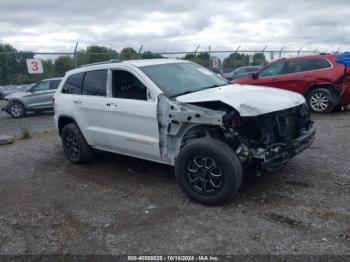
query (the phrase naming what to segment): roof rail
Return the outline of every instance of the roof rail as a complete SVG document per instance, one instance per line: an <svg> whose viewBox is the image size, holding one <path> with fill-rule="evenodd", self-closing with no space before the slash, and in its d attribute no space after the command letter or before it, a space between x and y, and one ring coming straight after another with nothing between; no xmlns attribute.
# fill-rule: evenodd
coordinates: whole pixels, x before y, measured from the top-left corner
<svg viewBox="0 0 350 262"><path fill-rule="evenodd" d="M81 67L85 67L90 66L103 64L114 63L119 63L122 61L115 59L113 60L105 61L93 63L86 64L79 66Z"/></svg>

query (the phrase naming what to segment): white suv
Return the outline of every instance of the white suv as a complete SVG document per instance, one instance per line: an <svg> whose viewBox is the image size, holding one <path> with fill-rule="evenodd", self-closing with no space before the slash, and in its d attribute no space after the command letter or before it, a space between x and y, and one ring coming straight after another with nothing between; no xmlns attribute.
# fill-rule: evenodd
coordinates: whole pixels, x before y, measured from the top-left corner
<svg viewBox="0 0 350 262"><path fill-rule="evenodd" d="M230 84L207 69L192 62L172 59L151 59L119 62L115 61L89 65L67 72L54 97L55 120L67 158L74 163L84 163L90 160L94 149L109 151L175 166L176 179L183 190L191 199L206 204L218 204L231 198L238 190L241 184L243 174L248 170L268 169L286 163L291 157L305 149L314 141L315 129L302 96L296 93L272 88L235 85Z"/></svg>

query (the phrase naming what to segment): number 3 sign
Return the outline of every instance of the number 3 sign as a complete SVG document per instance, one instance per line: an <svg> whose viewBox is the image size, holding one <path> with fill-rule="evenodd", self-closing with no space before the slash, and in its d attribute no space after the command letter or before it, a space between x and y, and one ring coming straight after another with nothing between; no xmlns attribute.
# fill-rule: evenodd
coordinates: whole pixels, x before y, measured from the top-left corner
<svg viewBox="0 0 350 262"><path fill-rule="evenodd" d="M26 59L27 67L29 75L30 74L39 74L43 73L43 69L41 61L41 59Z"/></svg>

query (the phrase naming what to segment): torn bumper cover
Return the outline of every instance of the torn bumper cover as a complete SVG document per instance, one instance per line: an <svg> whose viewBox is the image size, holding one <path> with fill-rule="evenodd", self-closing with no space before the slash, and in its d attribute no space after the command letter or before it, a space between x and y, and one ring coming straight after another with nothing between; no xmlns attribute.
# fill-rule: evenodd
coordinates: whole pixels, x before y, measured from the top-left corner
<svg viewBox="0 0 350 262"><path fill-rule="evenodd" d="M256 157L261 159L260 167L263 169L273 168L285 164L291 158L297 154L301 152L310 146L313 142L315 138L316 130L314 126L306 131L304 131L302 135L288 143L279 143L273 144L268 148L259 151Z"/></svg>
<svg viewBox="0 0 350 262"><path fill-rule="evenodd" d="M5 106L1 108L1 111L4 111L8 113L9 111L10 105L10 101L9 103L5 105Z"/></svg>
<svg viewBox="0 0 350 262"><path fill-rule="evenodd" d="M255 162L259 168L264 169L274 168L275 167L286 163L289 159L303 151L311 145L315 138L316 131L307 108L305 104L299 106L284 110L279 111L269 114L258 116L254 118L244 118L238 132L245 138L246 147L248 151L240 150L238 154L242 160L246 156L246 160Z"/></svg>

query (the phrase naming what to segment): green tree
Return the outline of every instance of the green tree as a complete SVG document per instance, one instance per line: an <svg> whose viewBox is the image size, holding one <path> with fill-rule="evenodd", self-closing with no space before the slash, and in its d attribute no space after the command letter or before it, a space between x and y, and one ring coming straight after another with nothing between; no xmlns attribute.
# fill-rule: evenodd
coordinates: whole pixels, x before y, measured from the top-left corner
<svg viewBox="0 0 350 262"><path fill-rule="evenodd" d="M209 55L206 51L205 53L200 53L197 55L192 53L188 54L187 54L183 57L180 59L187 60L194 62L203 66L204 66L208 67L209 63Z"/></svg>
<svg viewBox="0 0 350 262"><path fill-rule="evenodd" d="M122 49L120 53L120 60L125 60L138 59L138 55L136 51L131 47L126 47Z"/></svg>
<svg viewBox="0 0 350 262"><path fill-rule="evenodd" d="M226 68L236 68L250 64L249 63L249 56L245 54L235 53L231 53L230 55L223 60L223 67Z"/></svg>
<svg viewBox="0 0 350 262"><path fill-rule="evenodd" d="M26 63L26 59L35 57L32 52L20 52L12 46L8 44L0 44L0 85L17 84L25 83L29 81L30 77L27 71Z"/></svg>
<svg viewBox="0 0 350 262"><path fill-rule="evenodd" d="M262 53L255 53L253 56L253 65L261 65L266 63L267 62L266 59L265 55Z"/></svg>
<svg viewBox="0 0 350 262"><path fill-rule="evenodd" d="M159 54L155 54L149 51L145 51L145 52L141 54L141 58L144 59L150 59L163 58L163 56Z"/></svg>
<svg viewBox="0 0 350 262"><path fill-rule="evenodd" d="M72 69L73 69L73 58L69 56L61 56L57 58L54 63L54 71L57 76L62 76L68 71Z"/></svg>
<svg viewBox="0 0 350 262"><path fill-rule="evenodd" d="M119 57L118 52L110 48L109 48L102 46L95 45L91 45L86 48L86 50L83 50L77 53L77 65L81 65L100 62L112 60L120 58Z"/></svg>

